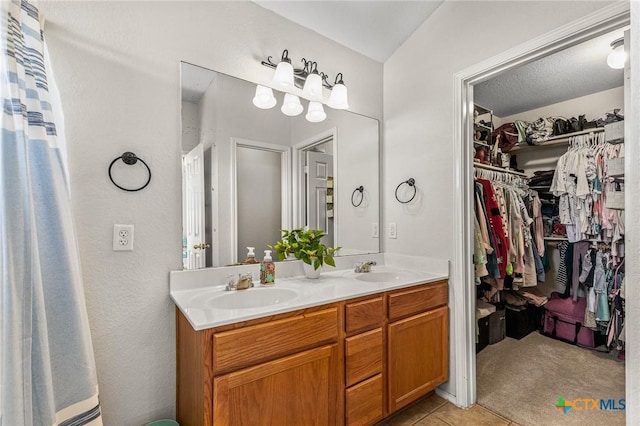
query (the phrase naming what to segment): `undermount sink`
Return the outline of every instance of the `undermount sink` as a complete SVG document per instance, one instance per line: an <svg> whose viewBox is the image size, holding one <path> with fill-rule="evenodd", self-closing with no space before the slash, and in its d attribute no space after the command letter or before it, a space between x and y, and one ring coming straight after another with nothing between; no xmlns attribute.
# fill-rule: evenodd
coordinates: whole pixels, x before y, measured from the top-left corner
<svg viewBox="0 0 640 426"><path fill-rule="evenodd" d="M373 282L382 283L391 282L410 279L412 276L412 274L404 272L377 271L376 271L371 272L356 274L355 279L360 281L369 282Z"/></svg>
<svg viewBox="0 0 640 426"><path fill-rule="evenodd" d="M206 306L210 308L221 309L247 309L273 305L286 302L293 299L297 296L297 292L293 290L280 288L265 288L259 287L246 290L238 290L230 292L226 292L222 295L216 295L205 302Z"/></svg>

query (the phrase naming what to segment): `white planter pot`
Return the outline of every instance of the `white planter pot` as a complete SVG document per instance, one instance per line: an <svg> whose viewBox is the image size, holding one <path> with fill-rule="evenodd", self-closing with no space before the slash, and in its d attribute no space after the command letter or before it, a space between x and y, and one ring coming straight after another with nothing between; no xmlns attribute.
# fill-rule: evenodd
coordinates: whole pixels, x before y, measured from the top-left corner
<svg viewBox="0 0 640 426"><path fill-rule="evenodd" d="M310 279L317 279L319 278L322 267L317 268L319 269L314 269L313 265L310 265L303 262L303 266L306 277Z"/></svg>

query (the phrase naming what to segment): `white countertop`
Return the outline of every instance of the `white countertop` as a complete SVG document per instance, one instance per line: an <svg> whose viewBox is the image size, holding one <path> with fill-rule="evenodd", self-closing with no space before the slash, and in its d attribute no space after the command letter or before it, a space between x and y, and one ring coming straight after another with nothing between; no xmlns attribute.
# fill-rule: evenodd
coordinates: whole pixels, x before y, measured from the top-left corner
<svg viewBox="0 0 640 426"><path fill-rule="evenodd" d="M226 291L224 285L185 285L184 276L177 280L181 284L171 284L170 296L195 330L201 330L214 327L321 305L424 283L437 281L448 277L448 262L438 264L434 267L426 267L416 262L414 257L408 257L411 261L398 264L373 266L374 273L391 272L398 274L398 279L388 282L366 282L356 279L356 275L364 275L368 273L356 274L352 269L324 270L319 279L308 279L303 276L283 278L277 277L275 286L262 286L254 280L255 287L246 290ZM260 298L266 305L237 309L228 307L247 296L240 293L252 292L251 299L260 292Z"/></svg>

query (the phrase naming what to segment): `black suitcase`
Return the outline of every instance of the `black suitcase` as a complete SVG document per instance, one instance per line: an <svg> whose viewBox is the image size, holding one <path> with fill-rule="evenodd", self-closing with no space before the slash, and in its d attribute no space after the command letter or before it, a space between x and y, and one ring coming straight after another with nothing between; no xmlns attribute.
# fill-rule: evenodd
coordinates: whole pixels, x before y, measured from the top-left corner
<svg viewBox="0 0 640 426"><path fill-rule="evenodd" d="M504 339L506 334L505 313L505 308L498 308L495 312L489 315L489 344L494 344Z"/></svg>
<svg viewBox="0 0 640 426"><path fill-rule="evenodd" d="M478 353L483 349L489 344L489 315L478 319L478 335L476 345L476 353Z"/></svg>
<svg viewBox="0 0 640 426"><path fill-rule="evenodd" d="M507 306L506 311L506 336L519 340L526 336L537 329L537 325L536 316L539 315L535 307L533 306L527 306L517 307Z"/></svg>

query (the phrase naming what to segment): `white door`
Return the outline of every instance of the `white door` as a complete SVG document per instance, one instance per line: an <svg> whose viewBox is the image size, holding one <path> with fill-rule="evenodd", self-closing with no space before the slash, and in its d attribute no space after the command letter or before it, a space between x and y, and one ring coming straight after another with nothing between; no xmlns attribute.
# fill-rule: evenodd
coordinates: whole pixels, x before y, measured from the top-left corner
<svg viewBox="0 0 640 426"><path fill-rule="evenodd" d="M333 245L333 226L331 226L327 212L327 178L333 177L333 159L332 155L311 151L307 151L307 177L306 181L307 203L307 223L310 229L319 229L324 231L328 234L324 239L324 244L331 246Z"/></svg>
<svg viewBox="0 0 640 426"><path fill-rule="evenodd" d="M183 157L183 170L185 182L185 201L184 212L185 216L183 226L186 239L186 252L185 269L191 269L204 268L206 256L204 250L211 247L205 240L205 212L204 189L204 152L202 144L198 144L194 149Z"/></svg>

